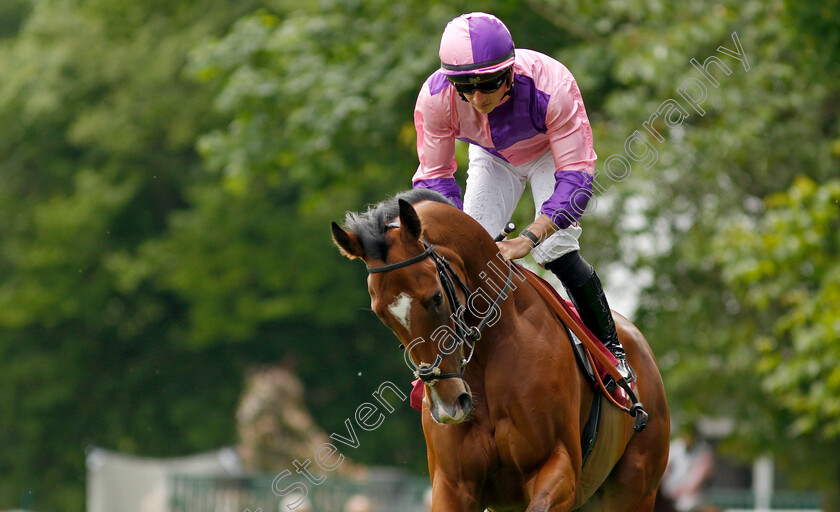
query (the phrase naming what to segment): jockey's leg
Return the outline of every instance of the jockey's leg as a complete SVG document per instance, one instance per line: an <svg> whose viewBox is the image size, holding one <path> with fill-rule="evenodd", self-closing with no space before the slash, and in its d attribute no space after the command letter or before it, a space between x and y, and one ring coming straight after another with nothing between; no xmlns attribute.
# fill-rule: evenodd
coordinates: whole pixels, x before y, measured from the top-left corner
<svg viewBox="0 0 840 512"><path fill-rule="evenodd" d="M470 144L468 174L464 199L464 211L478 222L494 237L499 234L510 219L521 197L526 185L525 178L514 167L477 146Z"/></svg>
<svg viewBox="0 0 840 512"><path fill-rule="evenodd" d="M584 260L577 251L572 251L551 262L547 263L545 267L554 273L563 284L576 308L584 324L606 347L618 360L617 368L628 383L635 379L635 375L625 357L625 351L618 337L615 325L608 302L600 281L593 267Z"/></svg>

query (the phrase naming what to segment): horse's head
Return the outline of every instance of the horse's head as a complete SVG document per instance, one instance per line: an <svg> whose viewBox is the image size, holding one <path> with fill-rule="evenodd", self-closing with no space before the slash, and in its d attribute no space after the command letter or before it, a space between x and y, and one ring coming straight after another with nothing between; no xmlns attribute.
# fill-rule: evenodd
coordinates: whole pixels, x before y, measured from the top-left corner
<svg viewBox="0 0 840 512"><path fill-rule="evenodd" d="M452 209L452 215L464 215L448 204L443 197L419 188L379 204L362 214L348 213L345 228L332 224L333 240L347 258L364 260L369 272L368 285L372 308L383 323L393 331L406 351L406 361L427 386L426 401L434 420L440 423L459 423L465 420L470 412L472 404L470 389L462 378L464 355L464 339L469 337L470 331L464 328L463 313L467 290L463 282L464 264L460 257L425 230L417 211L432 208ZM413 205L426 200L415 209Z"/></svg>

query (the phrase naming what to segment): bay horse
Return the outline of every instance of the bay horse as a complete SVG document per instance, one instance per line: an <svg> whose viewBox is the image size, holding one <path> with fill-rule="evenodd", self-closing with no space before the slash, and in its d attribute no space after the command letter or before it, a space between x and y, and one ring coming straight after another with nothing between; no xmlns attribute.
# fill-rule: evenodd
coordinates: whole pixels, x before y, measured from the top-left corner
<svg viewBox="0 0 840 512"><path fill-rule="evenodd" d="M433 496L432 512L525 511L529 512L594 511L651 511L668 456L669 416L662 381L652 352L640 331L628 320L614 312L618 333L637 376L636 392L650 414L645 431L633 431L633 418L611 405L604 406L597 441L585 464L581 439L597 391L580 369L565 329L534 287L516 277L513 265L502 258L492 238L480 224L436 193L416 188L372 207L366 213L348 213L344 228L332 222L332 237L343 256L364 261L369 272L367 282L373 311L397 336L416 375L425 382L422 417Z"/></svg>

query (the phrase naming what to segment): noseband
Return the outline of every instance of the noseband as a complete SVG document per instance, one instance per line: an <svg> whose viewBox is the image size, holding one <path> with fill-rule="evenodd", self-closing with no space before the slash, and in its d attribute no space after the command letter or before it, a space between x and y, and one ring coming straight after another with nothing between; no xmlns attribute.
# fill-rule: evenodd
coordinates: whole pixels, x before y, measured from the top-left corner
<svg viewBox="0 0 840 512"><path fill-rule="evenodd" d="M464 281L452 268L448 261L434 250L434 246L421 239L425 248L424 252L418 255L396 263L375 267L367 267L367 271L372 274L385 272L405 267L429 258L434 262L442 285L452 310L452 317L455 322L455 329L457 337L470 348L469 356L463 359L463 345L461 346L462 360L458 373L441 373L439 366L443 360L441 354L437 354L434 364L420 363L414 373L416 377L425 383L432 385L438 380L453 378L462 378L464 369L473 357L476 342L481 339L481 330L486 326L490 316L489 311L495 309L506 297L512 283L514 269L511 264L505 285L494 302L492 307L482 319L477 326L468 327L464 320L465 307L461 304L456 291L456 282L467 298L471 296L472 292Z"/></svg>

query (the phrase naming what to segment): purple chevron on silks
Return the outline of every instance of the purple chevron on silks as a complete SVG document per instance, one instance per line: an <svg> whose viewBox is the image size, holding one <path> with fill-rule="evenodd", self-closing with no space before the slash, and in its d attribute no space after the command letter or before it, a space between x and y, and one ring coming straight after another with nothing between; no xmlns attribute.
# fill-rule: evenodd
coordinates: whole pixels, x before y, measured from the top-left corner
<svg viewBox="0 0 840 512"><path fill-rule="evenodd" d="M546 134L547 128L545 119L550 98L548 94L539 90L531 77L516 75L510 100L500 105L487 115L493 147L485 150L495 150L501 158L505 158L497 151L509 148L518 142L530 139L540 134Z"/></svg>

